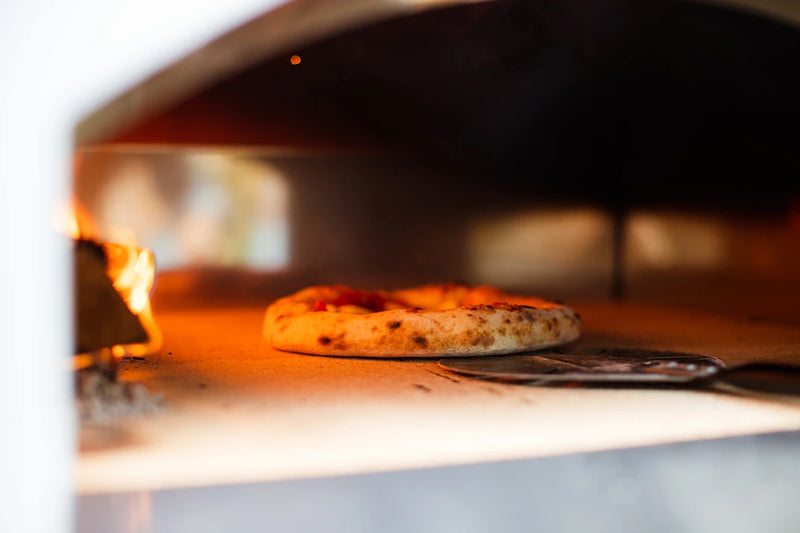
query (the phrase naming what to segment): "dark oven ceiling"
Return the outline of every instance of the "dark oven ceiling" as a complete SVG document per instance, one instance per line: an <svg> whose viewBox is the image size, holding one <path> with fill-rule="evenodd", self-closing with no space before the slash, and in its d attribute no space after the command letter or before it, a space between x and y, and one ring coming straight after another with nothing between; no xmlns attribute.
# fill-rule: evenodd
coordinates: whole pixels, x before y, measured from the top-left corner
<svg viewBox="0 0 800 533"><path fill-rule="evenodd" d="M114 142L289 146L394 150L462 170L465 175L513 186L534 185L537 192L620 201L657 201L687 194L731 201L786 198L796 191L796 177L800 172L800 99L800 70L793 66L800 54L800 32L794 27L748 13L701 4L669 1L641 2L622 0L600 3L583 0L571 2L506 1L460 5L374 23L276 54L115 135ZM292 53L302 58L297 66L289 61Z"/></svg>

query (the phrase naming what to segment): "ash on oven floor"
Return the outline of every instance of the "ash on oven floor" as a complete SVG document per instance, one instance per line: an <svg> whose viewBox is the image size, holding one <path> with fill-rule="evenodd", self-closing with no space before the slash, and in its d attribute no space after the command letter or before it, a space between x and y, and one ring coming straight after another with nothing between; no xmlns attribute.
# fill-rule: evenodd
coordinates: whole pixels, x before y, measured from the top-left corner
<svg viewBox="0 0 800 533"><path fill-rule="evenodd" d="M139 383L117 381L97 369L85 369L77 372L76 377L75 395L76 407L82 423L111 421L120 418L156 414L165 409L163 395L151 393L145 386Z"/></svg>

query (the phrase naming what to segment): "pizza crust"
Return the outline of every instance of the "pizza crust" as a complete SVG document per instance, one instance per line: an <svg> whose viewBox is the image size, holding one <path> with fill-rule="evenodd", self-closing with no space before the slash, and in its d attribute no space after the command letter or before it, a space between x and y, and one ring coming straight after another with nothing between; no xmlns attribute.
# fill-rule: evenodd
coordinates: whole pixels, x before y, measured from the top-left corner
<svg viewBox="0 0 800 533"><path fill-rule="evenodd" d="M275 349L317 355L383 357L429 357L470 356L504 354L557 346L572 341L580 335L580 316L567 306L537 298L510 295L491 287L472 287L454 284L443 284L393 291L360 291L344 286L322 286L310 287L276 301L267 308L263 331L265 337ZM366 294L375 299L386 300L385 310L370 310L357 305L335 305L327 302L335 302L348 293Z"/></svg>

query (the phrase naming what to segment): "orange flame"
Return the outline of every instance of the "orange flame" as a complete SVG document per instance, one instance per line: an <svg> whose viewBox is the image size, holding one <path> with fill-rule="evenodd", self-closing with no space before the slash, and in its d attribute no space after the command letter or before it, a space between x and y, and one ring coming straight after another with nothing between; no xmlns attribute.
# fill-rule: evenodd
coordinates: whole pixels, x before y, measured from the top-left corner
<svg viewBox="0 0 800 533"><path fill-rule="evenodd" d="M58 232L69 236L75 239L84 238L90 238L97 233L96 229L91 221L90 217L84 208L76 202L70 202L58 208L52 220L52 225Z"/></svg>
<svg viewBox="0 0 800 533"><path fill-rule="evenodd" d="M152 313L150 295L155 279L155 262L153 254L150 250L130 244L102 243L108 258L108 265L107 272L113 283L114 287L126 303L131 312L138 317L149 338L149 343L131 344L111 348L114 354L138 356L154 352L161 346L162 336Z"/></svg>
<svg viewBox="0 0 800 533"><path fill-rule="evenodd" d="M104 242L94 237L97 233L87 213L76 201L58 211L52 223L59 232L77 239L92 239L100 243L106 254L108 264L106 271L115 289L121 296L132 313L138 317L149 339L147 343L116 345L108 348L117 359L125 355L138 356L152 353L160 348L162 341L162 336L152 313L150 297L155 279L155 260L151 251L137 245L133 231L125 228L116 229L110 233L114 242Z"/></svg>

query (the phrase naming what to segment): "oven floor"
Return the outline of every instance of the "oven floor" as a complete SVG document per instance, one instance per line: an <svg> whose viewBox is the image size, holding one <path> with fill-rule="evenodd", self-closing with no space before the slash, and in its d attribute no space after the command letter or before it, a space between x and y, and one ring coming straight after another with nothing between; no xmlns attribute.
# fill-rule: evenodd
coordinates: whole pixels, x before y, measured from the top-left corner
<svg viewBox="0 0 800 533"><path fill-rule="evenodd" d="M141 360L124 360L120 378L145 384L151 392L163 394L166 409L161 414L81 427L76 479L81 494L304 478L537 457L786 430L800 429L800 401L755 398L712 392L671 389L554 388L492 383L451 374L438 368L435 360L381 360L316 357L274 351L260 338L263 308L238 307L213 309L165 310L156 313L165 340L162 350ZM630 347L684 351L718 356L729 364L757 361L800 363L800 328L750 320L724 318L696 312L599 302L570 303L583 316L584 334L576 344L583 347Z"/></svg>

